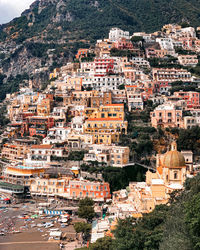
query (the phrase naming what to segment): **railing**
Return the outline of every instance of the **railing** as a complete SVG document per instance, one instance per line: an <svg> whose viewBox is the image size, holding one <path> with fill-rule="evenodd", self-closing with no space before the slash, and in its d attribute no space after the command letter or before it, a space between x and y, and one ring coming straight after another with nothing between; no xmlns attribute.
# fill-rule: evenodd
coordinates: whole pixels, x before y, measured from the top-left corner
<svg viewBox="0 0 200 250"><path fill-rule="evenodd" d="M131 166L138 165L143 167L149 170L151 170L155 172L156 170L156 168L149 166L145 165L135 162L132 162L122 165L122 167Z"/></svg>

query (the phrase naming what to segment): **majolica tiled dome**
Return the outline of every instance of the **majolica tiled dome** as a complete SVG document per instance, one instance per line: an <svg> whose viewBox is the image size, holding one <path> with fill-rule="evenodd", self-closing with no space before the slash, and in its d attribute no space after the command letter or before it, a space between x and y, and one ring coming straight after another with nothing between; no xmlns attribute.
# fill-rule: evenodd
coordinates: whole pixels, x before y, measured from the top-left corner
<svg viewBox="0 0 200 250"><path fill-rule="evenodd" d="M164 154L163 161L163 167L174 168L180 167L184 167L185 165L185 161L184 157L181 153L177 151L177 147L176 142L173 142L171 146L172 149L166 153Z"/></svg>

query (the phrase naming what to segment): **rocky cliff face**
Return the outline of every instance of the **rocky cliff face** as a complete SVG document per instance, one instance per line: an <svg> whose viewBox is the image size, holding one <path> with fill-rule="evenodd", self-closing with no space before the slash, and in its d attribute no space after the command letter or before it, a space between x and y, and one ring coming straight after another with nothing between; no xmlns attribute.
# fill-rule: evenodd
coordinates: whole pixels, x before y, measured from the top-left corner
<svg viewBox="0 0 200 250"><path fill-rule="evenodd" d="M57 0L36 0L30 7L30 8L22 13L21 17L17 18L5 25L0 26L0 72L8 76L15 76L26 73L32 78L37 72L47 72L53 68L66 63L74 54L79 47L88 47L98 39L105 37L108 33L110 28L116 26L131 32L136 31L144 31L151 32L161 28L162 25L172 22L180 22L185 21L194 26L200 23L200 0L161 0L154 0L150 1L144 0Z"/></svg>

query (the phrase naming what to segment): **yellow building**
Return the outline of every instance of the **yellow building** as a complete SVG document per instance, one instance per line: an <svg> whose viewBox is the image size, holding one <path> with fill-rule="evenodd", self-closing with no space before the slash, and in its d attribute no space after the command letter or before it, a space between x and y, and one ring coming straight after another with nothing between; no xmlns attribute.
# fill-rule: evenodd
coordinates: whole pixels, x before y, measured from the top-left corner
<svg viewBox="0 0 200 250"><path fill-rule="evenodd" d="M124 110L124 104L108 104L101 106L98 108L86 108L85 113L86 113L86 117L91 119L96 118L115 118L124 120L125 115Z"/></svg>
<svg viewBox="0 0 200 250"><path fill-rule="evenodd" d="M60 70L59 68L55 68L52 73L49 74L49 79L50 79L58 77Z"/></svg>
<svg viewBox="0 0 200 250"><path fill-rule="evenodd" d="M32 195L38 195L55 196L64 196L68 194L68 188L69 180L73 178L69 177L63 177L61 178L36 178L31 182L30 191Z"/></svg>
<svg viewBox="0 0 200 250"><path fill-rule="evenodd" d="M51 112L53 104L53 101L51 99L45 98L47 99L43 99L40 104L37 105L37 115L40 116L49 116Z"/></svg>
<svg viewBox="0 0 200 250"><path fill-rule="evenodd" d="M28 152L29 152L29 147L20 145L8 144L9 143L5 144L4 144L2 149L1 156L3 158L10 159L8 160L15 161L21 161L26 157Z"/></svg>
<svg viewBox="0 0 200 250"><path fill-rule="evenodd" d="M129 192L127 198L123 199L120 198L120 194L118 191L115 195L113 201L113 205L120 203L120 199L122 200L121 203L125 203L134 206L135 212L142 213L146 213L150 212L154 209L156 205L165 204L167 203L171 192L183 189L183 185L189 173L187 169L184 157L181 153L177 151L177 146L174 141L171 146L171 150L162 155L157 155L157 163L156 172L154 173L147 171L146 176L146 182L134 182L129 184Z"/></svg>
<svg viewBox="0 0 200 250"><path fill-rule="evenodd" d="M179 190L183 189L183 185L186 179L187 175L187 169L184 157L181 153L177 151L177 146L175 141L171 145L171 150L167 152L163 155L157 155L157 169L156 173L151 173L153 172L148 171L146 175L146 184L150 189L151 194L146 201L145 208L149 212L154 209L156 205L163 204L167 203L171 193L175 190Z"/></svg>
<svg viewBox="0 0 200 250"><path fill-rule="evenodd" d="M17 166L12 166L6 167L4 171L3 170L2 179L5 181L3 182L14 184L26 186L30 186L32 180L36 177L40 177L44 172L44 168L39 167L35 167L23 166L19 165Z"/></svg>

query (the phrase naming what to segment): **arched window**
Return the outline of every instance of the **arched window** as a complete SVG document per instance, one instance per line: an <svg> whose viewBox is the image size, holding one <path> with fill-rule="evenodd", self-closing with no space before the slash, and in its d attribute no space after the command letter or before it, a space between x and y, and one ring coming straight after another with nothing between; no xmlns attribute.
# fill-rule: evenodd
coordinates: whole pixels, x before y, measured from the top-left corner
<svg viewBox="0 0 200 250"><path fill-rule="evenodd" d="M177 179L178 177L178 173L176 172L174 172L174 179Z"/></svg>

